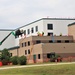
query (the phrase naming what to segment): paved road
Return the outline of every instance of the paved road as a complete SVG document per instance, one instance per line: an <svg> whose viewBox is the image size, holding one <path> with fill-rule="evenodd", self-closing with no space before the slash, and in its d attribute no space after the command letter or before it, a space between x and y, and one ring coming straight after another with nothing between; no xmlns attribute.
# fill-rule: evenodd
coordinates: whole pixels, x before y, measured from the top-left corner
<svg viewBox="0 0 75 75"><path fill-rule="evenodd" d="M64 63L54 63L48 64L44 64L32 65L28 65L18 66L14 66L4 67L0 67L0 70L8 69L17 68L22 68L31 67L44 66L48 66L52 65L50 66L54 65L58 65L71 64L75 64L75 62L68 62Z"/></svg>

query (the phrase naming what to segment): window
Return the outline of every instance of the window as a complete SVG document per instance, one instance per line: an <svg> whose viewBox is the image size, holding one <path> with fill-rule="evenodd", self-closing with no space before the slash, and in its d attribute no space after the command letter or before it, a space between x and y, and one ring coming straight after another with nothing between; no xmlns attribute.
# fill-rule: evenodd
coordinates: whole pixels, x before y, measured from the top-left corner
<svg viewBox="0 0 75 75"><path fill-rule="evenodd" d="M26 35L26 30L24 30L24 35Z"/></svg>
<svg viewBox="0 0 75 75"><path fill-rule="evenodd" d="M49 40L49 43L53 43L53 41L51 40Z"/></svg>
<svg viewBox="0 0 75 75"><path fill-rule="evenodd" d="M10 53L10 56L12 56L12 53Z"/></svg>
<svg viewBox="0 0 75 75"><path fill-rule="evenodd" d="M37 44L41 43L41 41L39 40L37 40L36 43Z"/></svg>
<svg viewBox="0 0 75 75"><path fill-rule="evenodd" d="M69 40L65 40L65 43L69 43Z"/></svg>
<svg viewBox="0 0 75 75"><path fill-rule="evenodd" d="M22 44L22 48L24 46L23 42Z"/></svg>
<svg viewBox="0 0 75 75"><path fill-rule="evenodd" d="M34 28L31 28L31 32L34 33Z"/></svg>
<svg viewBox="0 0 75 75"><path fill-rule="evenodd" d="M47 56L47 58L50 58L55 57L55 52L51 52L53 53L48 53Z"/></svg>
<svg viewBox="0 0 75 75"><path fill-rule="evenodd" d="M40 54L38 54L38 59L40 59Z"/></svg>
<svg viewBox="0 0 75 75"><path fill-rule="evenodd" d="M30 30L28 28L28 34L30 34Z"/></svg>
<svg viewBox="0 0 75 75"><path fill-rule="evenodd" d="M53 36L53 33L48 33L48 36Z"/></svg>
<svg viewBox="0 0 75 75"><path fill-rule="evenodd" d="M35 29L36 33L38 30L38 26L36 26Z"/></svg>
<svg viewBox="0 0 75 75"><path fill-rule="evenodd" d="M28 46L30 46L30 41L28 41Z"/></svg>
<svg viewBox="0 0 75 75"><path fill-rule="evenodd" d="M28 49L28 54L30 54L30 49Z"/></svg>
<svg viewBox="0 0 75 75"><path fill-rule="evenodd" d="M25 50L25 55L27 55L27 50Z"/></svg>
<svg viewBox="0 0 75 75"><path fill-rule="evenodd" d="M61 40L57 40L57 43L61 43Z"/></svg>
<svg viewBox="0 0 75 75"><path fill-rule="evenodd" d="M47 29L49 30L53 30L53 24L47 24Z"/></svg>
<svg viewBox="0 0 75 75"><path fill-rule="evenodd" d="M26 43L25 41L25 45L26 47Z"/></svg>

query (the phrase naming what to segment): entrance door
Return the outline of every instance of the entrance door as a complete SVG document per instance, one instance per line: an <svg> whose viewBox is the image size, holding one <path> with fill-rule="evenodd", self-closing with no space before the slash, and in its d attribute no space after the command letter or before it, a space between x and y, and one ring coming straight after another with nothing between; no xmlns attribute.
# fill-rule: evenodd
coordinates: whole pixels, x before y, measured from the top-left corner
<svg viewBox="0 0 75 75"><path fill-rule="evenodd" d="M33 55L33 60L35 64L36 62L36 55Z"/></svg>

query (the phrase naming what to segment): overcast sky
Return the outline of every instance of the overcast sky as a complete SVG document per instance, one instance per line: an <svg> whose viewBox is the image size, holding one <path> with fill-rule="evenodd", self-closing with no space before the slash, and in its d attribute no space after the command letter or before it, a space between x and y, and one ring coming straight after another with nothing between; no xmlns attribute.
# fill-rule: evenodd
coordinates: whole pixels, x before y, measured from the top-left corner
<svg viewBox="0 0 75 75"><path fill-rule="evenodd" d="M14 29L27 24L34 21L39 19L42 18L46 18L48 16L49 18L53 17L54 18L58 17L61 18L75 18L75 0L0 0L0 29L9 29L7 28L12 29Z"/></svg>

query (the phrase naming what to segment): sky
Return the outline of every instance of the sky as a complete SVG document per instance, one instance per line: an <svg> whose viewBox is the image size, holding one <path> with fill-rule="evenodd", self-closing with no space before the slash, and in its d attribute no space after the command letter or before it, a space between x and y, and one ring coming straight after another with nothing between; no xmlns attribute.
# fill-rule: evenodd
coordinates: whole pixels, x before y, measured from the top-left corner
<svg viewBox="0 0 75 75"><path fill-rule="evenodd" d="M37 20L43 18L48 18L46 17L53 18L75 18L75 0L0 0L0 29L15 29L22 26Z"/></svg>

